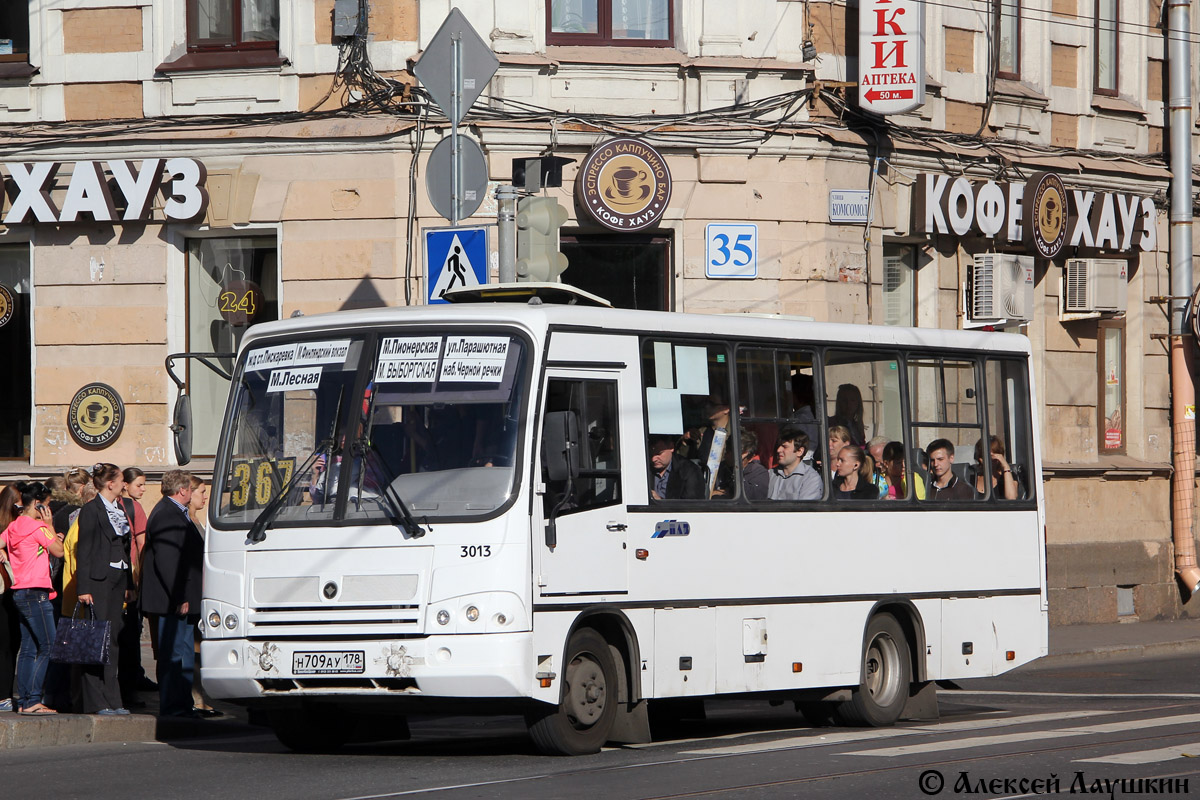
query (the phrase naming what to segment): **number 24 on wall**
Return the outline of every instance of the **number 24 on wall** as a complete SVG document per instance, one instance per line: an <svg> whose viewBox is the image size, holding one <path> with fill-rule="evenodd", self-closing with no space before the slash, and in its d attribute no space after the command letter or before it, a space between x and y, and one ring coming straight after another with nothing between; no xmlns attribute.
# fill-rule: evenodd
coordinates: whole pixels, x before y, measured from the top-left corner
<svg viewBox="0 0 1200 800"><path fill-rule="evenodd" d="M750 223L737 224L729 223L711 223L706 226L706 277L711 278L722 278L751 279L757 277L757 225Z"/></svg>

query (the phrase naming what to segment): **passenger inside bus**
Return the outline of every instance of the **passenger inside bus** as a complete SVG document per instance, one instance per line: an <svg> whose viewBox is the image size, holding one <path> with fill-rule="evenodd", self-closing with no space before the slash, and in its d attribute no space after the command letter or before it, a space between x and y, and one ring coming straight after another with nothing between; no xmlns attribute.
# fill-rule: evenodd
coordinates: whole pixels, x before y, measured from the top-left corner
<svg viewBox="0 0 1200 800"><path fill-rule="evenodd" d="M656 500L701 499L705 497L705 488L700 468L687 459L676 454L676 436L653 434L649 438L649 447L651 471L651 498Z"/></svg>
<svg viewBox="0 0 1200 800"><path fill-rule="evenodd" d="M836 459L839 452L843 447L851 443L849 431L845 426L830 426L827 440L828 448L828 464L832 466L836 466Z"/></svg>
<svg viewBox="0 0 1200 800"><path fill-rule="evenodd" d="M878 490L871 479L872 471L868 457L861 446L848 444L840 449L834 462L833 495L836 499L874 500L879 498Z"/></svg>
<svg viewBox="0 0 1200 800"><path fill-rule="evenodd" d="M791 386L793 398L793 411L791 415L791 421L803 431L809 438L810 442L817 442L820 438L820 426L815 410L813 376L798 372L791 376ZM810 451L807 455L806 460L811 460L814 454Z"/></svg>
<svg viewBox="0 0 1200 800"><path fill-rule="evenodd" d="M877 488L880 500L887 497L889 485L886 473L883 466L883 451L889 440L883 436L875 436L868 442L866 450L871 462L872 472L872 482Z"/></svg>
<svg viewBox="0 0 1200 800"><path fill-rule="evenodd" d="M909 480L904 454L904 446L902 442L892 441L883 448L882 462L888 485L887 499L905 499L908 495L907 489ZM913 474L911 479L915 496L920 500L925 500L925 483L920 474Z"/></svg>
<svg viewBox="0 0 1200 800"><path fill-rule="evenodd" d="M702 436L698 452L699 462L706 485L707 498L719 497L730 498L734 496L734 480L733 453L735 446L731 439L730 423L731 415L730 405L722 399L712 398L706 408L710 425Z"/></svg>
<svg viewBox="0 0 1200 800"><path fill-rule="evenodd" d="M967 482L960 479L953 471L954 457L954 444L943 437L932 441L926 448L931 480L927 490L927 500L970 500L975 498L975 491Z"/></svg>
<svg viewBox="0 0 1200 800"><path fill-rule="evenodd" d="M1003 499L1012 500L1018 499L1019 489L1013 466L1007 461L1005 444L997 435L991 435L989 448L991 461L991 484L993 495ZM976 443L974 456L976 465L975 490L981 495L985 494L986 476L983 458L982 438Z"/></svg>
<svg viewBox="0 0 1200 800"><path fill-rule="evenodd" d="M740 428L739 435L741 444L742 488L744 496L752 501L768 499L770 473L760 460L758 450L758 437L754 432L745 428Z"/></svg>
<svg viewBox="0 0 1200 800"><path fill-rule="evenodd" d="M781 431L776 447L776 465L771 471L769 478L767 500L816 500L821 498L823 493L822 481L820 475L804 458L811 446L808 436L797 426L787 425Z"/></svg>
<svg viewBox="0 0 1200 800"><path fill-rule="evenodd" d="M839 386L835 400L835 411L828 421L830 428L840 426L848 429L850 442L861 447L865 445L866 439L863 417L864 409L861 391L855 384L844 383Z"/></svg>

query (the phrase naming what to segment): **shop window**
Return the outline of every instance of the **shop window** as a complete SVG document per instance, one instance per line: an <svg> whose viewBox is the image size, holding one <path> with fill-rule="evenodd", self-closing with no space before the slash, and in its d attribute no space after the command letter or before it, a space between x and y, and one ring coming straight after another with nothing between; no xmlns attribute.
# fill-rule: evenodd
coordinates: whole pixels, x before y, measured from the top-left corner
<svg viewBox="0 0 1200 800"><path fill-rule="evenodd" d="M908 359L908 372L913 450L911 454L915 472L925 485L926 500L969 500L981 497L976 491L978 471L975 456L977 446L985 447L980 414L975 362L950 359L916 357Z"/></svg>
<svg viewBox="0 0 1200 800"><path fill-rule="evenodd" d="M29 459L30 428L32 412L31 359L30 249L28 244L0 245L0 284L8 293L0 292L0 374L4 375L5 389L0 395L0 459ZM7 308L9 295L13 301L11 307ZM82 379L80 386L88 381Z"/></svg>
<svg viewBox="0 0 1200 800"><path fill-rule="evenodd" d="M618 448L617 386L615 382L595 381L551 380L547 386L546 412L571 412L578 424L580 439L578 477L571 481L552 481L544 467L543 477L547 490L544 496L544 512L547 518L620 503L620 462Z"/></svg>
<svg viewBox="0 0 1200 800"><path fill-rule="evenodd" d="M989 444L986 459L983 447L978 445L975 453L976 491L983 493L990 487L990 496L997 500L1028 499L1034 497L1035 477L1033 469L1032 434L1026 366L1022 361L1001 359L988 359L985 369L985 409Z"/></svg>
<svg viewBox="0 0 1200 800"><path fill-rule="evenodd" d="M670 46L673 33L672 4L669 0L551 0L547 4L547 42L552 45L571 45Z"/></svg>
<svg viewBox="0 0 1200 800"><path fill-rule="evenodd" d="M670 239L658 236L584 235L563 235L559 248L568 259L568 265L561 278L563 282L597 295L618 308L670 311L671 246Z"/></svg>
<svg viewBox="0 0 1200 800"><path fill-rule="evenodd" d="M643 371L647 414L648 442L651 460L650 487L654 499L671 500L729 499L737 493L731 489L736 449L732 431L737 419L731 404L728 348L724 344L660 341L646 341L643 352ZM670 462L669 474L665 464L654 463L656 458ZM662 454L672 452L669 460Z"/></svg>
<svg viewBox="0 0 1200 800"><path fill-rule="evenodd" d="M251 237L192 239L188 243L187 290L187 334L186 349L191 352L235 353L248 326L278 319L278 272L276 243L274 238ZM229 385L229 381L193 359L189 359L187 385L193 408L193 450L198 457L215 455ZM233 358L217 360L226 371L232 369Z"/></svg>
<svg viewBox="0 0 1200 800"><path fill-rule="evenodd" d="M29 25L30 5L23 2L0 3L0 62L27 62L29 51Z"/></svg>
<svg viewBox="0 0 1200 800"><path fill-rule="evenodd" d="M1095 11L1093 27L1095 45L1094 52L1094 90L1096 94L1115 96L1118 88L1119 30L1119 13L1117 0L1095 0Z"/></svg>
<svg viewBox="0 0 1200 800"><path fill-rule="evenodd" d="M1100 452L1104 454L1124 454L1126 450L1126 441L1124 433L1125 399L1124 369L1125 363L1123 343L1124 335L1124 320L1103 320L1098 323L1098 339L1099 391L1098 412Z"/></svg>
<svg viewBox="0 0 1200 800"><path fill-rule="evenodd" d="M279 0L187 0L188 52L222 51L249 49L277 49L279 37Z"/></svg>
<svg viewBox="0 0 1200 800"><path fill-rule="evenodd" d="M884 250L882 295L883 295L884 325L912 327L916 325L915 316L916 276L915 268L916 248L907 246L885 246Z"/></svg>
<svg viewBox="0 0 1200 800"><path fill-rule="evenodd" d="M1013 80L1020 80L1020 26L1021 0L999 0L995 5L995 30L997 35L996 52L996 64L998 77Z"/></svg>

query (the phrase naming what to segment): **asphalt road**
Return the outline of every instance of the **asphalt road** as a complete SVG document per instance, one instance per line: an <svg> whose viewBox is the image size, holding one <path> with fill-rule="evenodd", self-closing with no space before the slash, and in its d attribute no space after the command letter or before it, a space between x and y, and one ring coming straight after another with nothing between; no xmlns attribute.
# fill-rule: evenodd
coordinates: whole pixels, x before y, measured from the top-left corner
<svg viewBox="0 0 1200 800"><path fill-rule="evenodd" d="M0 752L0 784L20 798L318 798L327 800L416 796L452 800L467 798L826 798L1022 797L1075 792L1120 797L1148 786L1133 781L1153 779L1160 795L1200 792L1200 689L1194 657L1046 669L1026 668L1003 678L963 682L960 690L940 691L941 720L903 724L891 729L809 728L791 707L740 701L710 702L707 721L683 724L673 738L652 744L607 749L595 756L568 759L537 756L518 718L428 718L411 720L412 741L349 746L339 755L297 755L284 750L266 730L237 726L235 734L169 744L94 745Z"/></svg>

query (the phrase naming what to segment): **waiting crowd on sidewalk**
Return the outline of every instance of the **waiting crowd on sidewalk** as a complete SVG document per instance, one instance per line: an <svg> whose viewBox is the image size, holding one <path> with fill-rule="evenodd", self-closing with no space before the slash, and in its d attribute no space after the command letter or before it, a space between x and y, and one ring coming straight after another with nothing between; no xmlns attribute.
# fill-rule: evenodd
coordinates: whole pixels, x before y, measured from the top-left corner
<svg viewBox="0 0 1200 800"><path fill-rule="evenodd" d="M221 715L204 701L198 674L198 641L207 486L185 470L170 470L161 477L162 498L147 515L142 505L147 476L139 469L98 463L89 471L78 468L42 481L22 481L0 488L0 711L32 716L71 712L117 716L147 707L139 692L158 691L160 715L192 718ZM59 619L81 615L110 623L109 651L106 664L81 666L51 661L51 648ZM151 681L142 668L141 645L144 620L149 630L158 683Z"/></svg>

